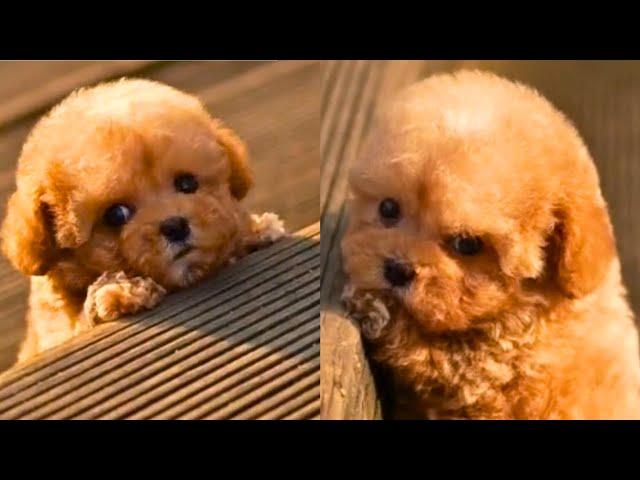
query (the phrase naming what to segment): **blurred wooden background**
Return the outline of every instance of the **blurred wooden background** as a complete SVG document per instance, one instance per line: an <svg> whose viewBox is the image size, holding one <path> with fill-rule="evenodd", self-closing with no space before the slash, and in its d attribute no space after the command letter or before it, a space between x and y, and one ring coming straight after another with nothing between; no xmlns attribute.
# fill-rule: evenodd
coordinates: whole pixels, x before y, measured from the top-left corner
<svg viewBox="0 0 640 480"><path fill-rule="evenodd" d="M0 61L0 214L4 215L7 196L14 190L14 169L22 144L35 121L52 106L74 89L125 76L148 78L163 82L198 96L213 115L222 119L246 141L252 154L256 186L244 202L253 211L274 211L283 218L288 229L294 231L317 221L319 216L319 144L318 140L323 62L305 62L219 61L215 62L83 61ZM28 279L13 270L4 258L0 258L0 370L8 367L13 361L23 335Z"/></svg>
<svg viewBox="0 0 640 480"><path fill-rule="evenodd" d="M325 72L322 99L321 147L322 297L321 317L322 327L322 418L378 418L381 414L370 372L363 354L357 327L342 316L339 298L343 283L339 253L339 240L345 217L346 173L364 138L379 105L400 89L433 73L454 71L462 68L488 70L535 87L572 120L586 141L599 170L602 188L613 222L625 280L636 317L640 314L640 226L635 222L640 204L640 61L352 61L348 62L330 62Z"/></svg>

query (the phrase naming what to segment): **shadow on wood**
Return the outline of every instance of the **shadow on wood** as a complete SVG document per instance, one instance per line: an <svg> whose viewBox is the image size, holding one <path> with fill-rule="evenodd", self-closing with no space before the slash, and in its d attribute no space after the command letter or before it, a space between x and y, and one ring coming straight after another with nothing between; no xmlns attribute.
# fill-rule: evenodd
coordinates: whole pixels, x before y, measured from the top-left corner
<svg viewBox="0 0 640 480"><path fill-rule="evenodd" d="M169 296L156 308L146 313L103 325L41 355L32 362L11 369L0 376L0 418L55 419L227 419L231 418L298 419L318 418L320 408L319 228L317 224L243 259L201 285Z"/></svg>

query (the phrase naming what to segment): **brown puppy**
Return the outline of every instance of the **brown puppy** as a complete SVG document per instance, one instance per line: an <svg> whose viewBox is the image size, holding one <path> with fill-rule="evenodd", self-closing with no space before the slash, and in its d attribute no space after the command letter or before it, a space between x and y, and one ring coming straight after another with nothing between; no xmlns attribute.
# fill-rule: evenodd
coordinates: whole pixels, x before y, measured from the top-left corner
<svg viewBox="0 0 640 480"><path fill-rule="evenodd" d="M411 87L397 97L382 114L349 178L353 195L350 224L342 243L345 269L352 285L344 295L353 314L364 321L363 332L370 342L372 358L390 370L399 408L396 415L424 418L486 418L517 419L640 418L640 367L637 332L625 297L613 233L594 164L585 145L572 125L541 96L531 89L485 73L463 72L453 75L437 75Z"/></svg>
<svg viewBox="0 0 640 480"><path fill-rule="evenodd" d="M281 235L283 226L274 214L249 215L239 203L252 185L245 144L228 128L211 118L196 98L159 83L142 80L122 80L73 93L37 124L24 145L17 169L17 189L10 199L2 231L3 251L17 269L32 276L26 338L19 356L20 362L98 323L155 306L166 292L192 285L234 258Z"/></svg>

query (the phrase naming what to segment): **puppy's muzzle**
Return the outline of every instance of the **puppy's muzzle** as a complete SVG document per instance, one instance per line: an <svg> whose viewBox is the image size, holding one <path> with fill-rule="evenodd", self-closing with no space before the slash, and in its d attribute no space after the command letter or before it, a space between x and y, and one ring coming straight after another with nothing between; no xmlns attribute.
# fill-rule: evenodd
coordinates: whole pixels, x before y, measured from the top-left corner
<svg viewBox="0 0 640 480"><path fill-rule="evenodd" d="M411 265L391 259L385 259L383 268L384 272L384 277L393 287L402 287L407 285L415 278L415 271Z"/></svg>
<svg viewBox="0 0 640 480"><path fill-rule="evenodd" d="M174 243L184 242L190 236L190 229L188 221L183 217L176 217L178 216L168 218L161 222L160 227L160 232L169 242Z"/></svg>

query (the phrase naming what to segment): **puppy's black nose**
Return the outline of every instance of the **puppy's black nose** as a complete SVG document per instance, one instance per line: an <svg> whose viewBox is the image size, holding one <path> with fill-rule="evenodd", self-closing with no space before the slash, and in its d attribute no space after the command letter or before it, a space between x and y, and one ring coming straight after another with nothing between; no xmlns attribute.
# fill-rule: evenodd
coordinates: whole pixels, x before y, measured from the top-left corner
<svg viewBox="0 0 640 480"><path fill-rule="evenodd" d="M180 242L185 240L189 236L190 232L188 221L183 217L176 217L178 216L165 219L160 225L160 231L167 240L171 242Z"/></svg>
<svg viewBox="0 0 640 480"><path fill-rule="evenodd" d="M405 286L411 282L415 276L415 272L412 266L392 259L387 259L384 263L384 277L392 286L401 287Z"/></svg>

